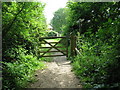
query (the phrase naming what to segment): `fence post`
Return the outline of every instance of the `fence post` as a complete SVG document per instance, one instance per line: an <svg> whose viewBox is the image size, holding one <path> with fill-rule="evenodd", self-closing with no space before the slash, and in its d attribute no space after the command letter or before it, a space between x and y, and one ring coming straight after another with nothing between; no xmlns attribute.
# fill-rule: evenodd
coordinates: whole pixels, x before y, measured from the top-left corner
<svg viewBox="0 0 120 90"><path fill-rule="evenodd" d="M70 40L71 42L70 41L71 47L71 55L72 57L76 55L76 50L75 52L76 44L76 37L72 32Z"/></svg>
<svg viewBox="0 0 120 90"><path fill-rule="evenodd" d="M67 35L66 37L66 41L67 45L65 46L67 46L66 51L66 56L68 60L68 41L69 39Z"/></svg>

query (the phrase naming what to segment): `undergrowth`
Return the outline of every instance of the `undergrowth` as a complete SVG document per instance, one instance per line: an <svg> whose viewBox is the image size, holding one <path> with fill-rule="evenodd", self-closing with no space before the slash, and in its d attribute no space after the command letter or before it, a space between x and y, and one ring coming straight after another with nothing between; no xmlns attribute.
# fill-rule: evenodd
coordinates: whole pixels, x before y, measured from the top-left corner
<svg viewBox="0 0 120 90"><path fill-rule="evenodd" d="M38 69L42 69L46 67L45 66L43 62L42 63L41 59L38 60L37 58L32 56L33 55L21 55L20 58L20 60L16 61L11 63L11 62L8 63L4 62L3 65L3 76L4 74L3 79L3 89L18 89L26 87L27 84L31 82L34 82L35 80L33 74L34 76L34 71Z"/></svg>
<svg viewBox="0 0 120 90"><path fill-rule="evenodd" d="M93 41L91 39L91 42L89 37L89 40L85 39L82 38L81 42L82 44L79 43L78 45L80 45L77 47L81 48L80 53L81 51L81 55L77 55L73 60L72 66L73 64L73 69L76 75L80 78L80 82L81 82L84 88L120 88L120 77L117 77L120 75L119 68L120 68L119 64L119 53L117 48L119 47L119 43L115 41L112 44L104 42L100 40L96 40L96 41L93 45Z"/></svg>

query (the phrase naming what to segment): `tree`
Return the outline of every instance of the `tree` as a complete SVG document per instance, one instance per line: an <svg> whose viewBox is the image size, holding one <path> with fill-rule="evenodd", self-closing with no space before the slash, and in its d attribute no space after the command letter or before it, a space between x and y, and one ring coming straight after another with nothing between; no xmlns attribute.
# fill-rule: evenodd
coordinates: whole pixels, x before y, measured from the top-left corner
<svg viewBox="0 0 120 90"><path fill-rule="evenodd" d="M61 35L63 33L65 26L67 23L67 18L69 11L69 9L67 8L61 8L57 10L54 14L54 16L52 20L51 21L51 25L55 31L60 33Z"/></svg>
<svg viewBox="0 0 120 90"><path fill-rule="evenodd" d="M12 2L3 2L2 7L2 14L3 28L2 32L3 30L3 57L9 56L5 54L11 51L11 48L18 47L20 45L24 45L23 49L24 48L26 48L30 53L30 48L31 48L34 55L37 55L37 53L36 51L39 46L39 43L36 42L39 42L39 37L43 36L45 35L46 25L46 21L42 11L44 10L44 7L45 5L41 3L21 2L16 2L18 3ZM16 54L15 56L17 56ZM25 42L27 43L24 43Z"/></svg>
<svg viewBox="0 0 120 90"><path fill-rule="evenodd" d="M3 62L2 60L3 65L2 66L3 72L2 70L3 76L2 81L4 90L5 89L15 89L24 88L26 84L27 83L32 79L33 75L33 73L36 69L41 67L42 66L43 66L39 60L39 48L40 50L39 38L46 35L47 32L45 31L47 26L46 24L46 20L44 16L43 12L45 5L46 4L35 2L3 2L2 5L2 33L3 37L2 44L3 48L2 46L3 55L2 53Z"/></svg>

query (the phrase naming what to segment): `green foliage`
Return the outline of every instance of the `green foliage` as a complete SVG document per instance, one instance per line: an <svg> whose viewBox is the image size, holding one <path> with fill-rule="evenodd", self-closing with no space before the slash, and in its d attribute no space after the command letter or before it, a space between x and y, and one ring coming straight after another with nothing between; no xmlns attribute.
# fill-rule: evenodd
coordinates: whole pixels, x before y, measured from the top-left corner
<svg viewBox="0 0 120 90"><path fill-rule="evenodd" d="M73 66L76 74L81 79L81 83L82 81L85 88L93 88L93 87L97 88L110 87L108 88L113 87L118 87L118 86L120 83L119 81L120 79L118 76L120 75L119 70L120 66L119 66L120 64L118 60L117 56L119 56L119 53L118 53L115 45L109 45L105 43L104 43L101 41L96 41L98 42L94 45L90 45L90 43L89 42L83 43L82 44L82 52L81 50L82 55L78 55L77 58L76 56L73 62ZM99 49L97 48L98 46L99 48ZM83 39L82 41L84 41Z"/></svg>
<svg viewBox="0 0 120 90"><path fill-rule="evenodd" d="M73 67L76 74L80 79L82 81L83 87L88 88L101 88L106 87L108 88L119 87L120 83L120 74L119 70L120 66L120 30L119 31L120 23L120 2L107 2L101 3L91 2L87 3L83 2L68 2L67 8L62 8L55 12L54 17L51 22L52 26L56 32L61 33L65 35L69 35L74 32L77 37L77 47L81 53L81 55L77 55L73 60ZM25 86L28 81L30 82L33 71L39 68L39 65L42 69L43 64L37 60L44 60L39 58L39 50L40 44L39 37L46 36L48 32L45 32L46 28L46 23L45 18L43 14L44 7L45 5L41 3L33 2L3 2L2 5L2 21L3 27L2 25L3 31L3 73L3 87L6 89L20 88ZM64 40L62 45L66 45L69 40Z"/></svg>
<svg viewBox="0 0 120 90"><path fill-rule="evenodd" d="M107 27L108 30L105 33L105 29L101 29L101 27L96 34L96 36L92 34L91 33L89 37L85 37L85 35L81 35L77 44L79 49L82 54L83 55L79 55L74 59L73 64L75 72L79 77L83 83L84 87L89 88L89 87L93 88L99 88L108 87L106 88L118 87L120 83L119 81L120 81L119 75L120 75L119 71L120 65L119 58L120 52L119 53L120 42L119 44L120 37L119 32L117 28L115 28L117 24L116 25ZM114 28L117 29L114 31L110 31ZM108 37L109 35L109 39Z"/></svg>
<svg viewBox="0 0 120 90"><path fill-rule="evenodd" d="M77 55L73 60L73 67L76 74L80 79L80 80L85 88L108 88L119 87L120 83L120 77L119 79L120 71L119 73L120 64L119 59L120 61L120 51L119 53L120 47L120 31L118 27L120 26L120 15L119 17L120 9L120 2L116 2L96 3L88 2L90 3L78 2L68 2L68 7L70 10L70 14L67 18L68 22L69 21L68 25L66 25L66 28L64 34L74 32L77 37L77 47L79 50L81 54L82 55Z"/></svg>
<svg viewBox="0 0 120 90"><path fill-rule="evenodd" d="M66 28L66 24L69 22L67 22L67 18L69 11L69 9L67 8L61 8L57 10L54 14L54 16L52 20L51 21L51 25L55 31L61 34L63 33L65 28Z"/></svg>
<svg viewBox="0 0 120 90"><path fill-rule="evenodd" d="M105 21L106 22L110 21L110 22L109 23L109 24L113 23L111 21L114 20L116 20L119 16L118 11L119 13L119 3L110 2L102 3L98 2L94 3L88 2L89 3L80 2L82 3L78 2L69 2L68 5L68 9L69 7L71 11L69 17L70 15L69 19L70 19L69 21L69 25L66 25L69 27L69 31L72 32L72 31L76 32L80 31L79 32L82 34L86 32L90 32L94 33L98 31L98 27L99 28L104 26L102 25Z"/></svg>
<svg viewBox="0 0 120 90"><path fill-rule="evenodd" d="M38 42L39 42L39 37L44 36L46 35L45 31L46 29L46 25L45 18L43 14L44 7L45 5L41 3L33 2L22 2L18 3L14 2L3 2L2 7L2 13L3 29L3 51L6 51L5 53L3 52L3 57L5 58L8 51L5 50L9 50L13 47L18 47L18 45L22 46L27 49L29 53L33 53L36 56L38 56L38 50L39 46L40 46Z"/></svg>
<svg viewBox="0 0 120 90"><path fill-rule="evenodd" d="M40 48L39 39L40 37L45 36L47 32L45 31L47 26L46 24L46 20L44 16L43 11L45 6L46 5L40 2L2 2L2 30L3 40L2 44L3 52L3 62L2 60L3 66L3 89L16 89L25 87L27 83L32 81L34 79L31 77L34 77L33 74L36 69L40 69L45 65L41 62L39 61L42 59L39 59L39 46Z"/></svg>
<svg viewBox="0 0 120 90"><path fill-rule="evenodd" d="M24 88L28 83L29 82L33 82L34 80L34 76L33 78L34 72L34 71L38 69L42 69L44 67L44 63L40 62L40 60L39 60L35 57L34 57L31 55L24 55L22 54L18 57L20 57L20 60L10 63L10 62L8 63L4 62L3 65L4 65L3 68L3 75L4 73L3 80L3 88L6 89L15 89Z"/></svg>

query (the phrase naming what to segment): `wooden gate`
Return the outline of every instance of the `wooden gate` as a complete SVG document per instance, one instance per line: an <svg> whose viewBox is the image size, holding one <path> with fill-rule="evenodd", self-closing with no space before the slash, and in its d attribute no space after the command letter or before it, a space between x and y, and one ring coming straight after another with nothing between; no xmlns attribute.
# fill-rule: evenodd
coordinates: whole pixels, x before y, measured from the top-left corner
<svg viewBox="0 0 120 90"><path fill-rule="evenodd" d="M67 45L68 47L67 37L41 37L40 40L41 44L40 51L41 49L40 53L40 57L50 57L63 56L67 56L68 58L68 49ZM47 40L51 40L49 39L54 39L52 40L57 39L61 39L59 41L55 42L50 42ZM66 45L64 46L58 46L60 43L61 45L63 40L64 42L66 39ZM52 52L59 52L62 54L56 54L58 55L52 54L54 55L48 54ZM42 46L43 43L44 46ZM50 46L45 46L48 45ZM46 49L48 50L45 50ZM62 51L62 49L63 49L63 50ZM46 55L47 54L49 55Z"/></svg>

